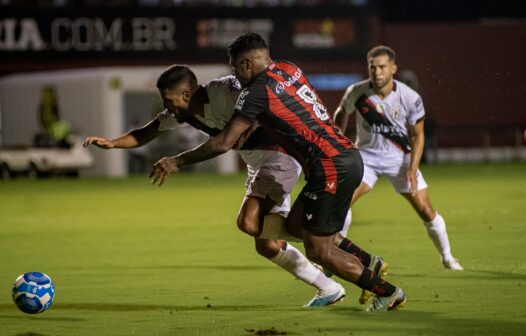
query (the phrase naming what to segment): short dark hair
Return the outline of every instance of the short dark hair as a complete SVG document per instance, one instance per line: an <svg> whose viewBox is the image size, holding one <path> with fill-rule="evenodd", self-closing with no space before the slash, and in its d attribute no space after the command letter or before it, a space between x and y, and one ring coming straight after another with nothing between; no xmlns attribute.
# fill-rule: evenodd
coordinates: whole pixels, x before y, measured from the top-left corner
<svg viewBox="0 0 526 336"><path fill-rule="evenodd" d="M175 86L183 80L187 80L193 85L197 85L197 78L193 71L189 67L185 65L173 65L165 70L159 77L157 81L157 88L162 91L173 88Z"/></svg>
<svg viewBox="0 0 526 336"><path fill-rule="evenodd" d="M256 49L269 49L265 41L259 34L253 33L247 33L238 37L227 49L227 53L230 58L235 58L241 54L248 51Z"/></svg>
<svg viewBox="0 0 526 336"><path fill-rule="evenodd" d="M395 62L396 60L396 54L394 50L387 46L381 45L380 45L373 48L368 52L367 57L367 61L368 59L383 55L387 55L390 61Z"/></svg>

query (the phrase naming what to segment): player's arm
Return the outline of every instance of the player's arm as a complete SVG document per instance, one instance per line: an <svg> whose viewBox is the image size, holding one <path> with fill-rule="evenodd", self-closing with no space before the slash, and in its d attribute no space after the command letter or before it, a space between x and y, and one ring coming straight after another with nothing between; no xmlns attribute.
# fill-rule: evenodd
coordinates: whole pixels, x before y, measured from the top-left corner
<svg viewBox="0 0 526 336"><path fill-rule="evenodd" d="M164 157L155 164L151 173L150 172L151 183L160 186L163 184L168 175L178 171L180 167L208 160L226 152L233 148L243 134L251 127L250 123L238 117L234 117L217 136L210 139L199 146L193 149L172 157Z"/></svg>
<svg viewBox="0 0 526 336"><path fill-rule="evenodd" d="M339 130L343 135L348 126L349 120L349 115L354 112L354 107L352 101L353 92L354 86L350 86L346 91L341 100L340 103L334 113L333 118L335 125Z"/></svg>
<svg viewBox="0 0 526 336"><path fill-rule="evenodd" d="M141 128L132 130L116 138L112 139L96 136L90 136L85 139L83 143L84 147L88 147L91 144L103 149L122 148L131 148L140 147L148 143L160 135L159 127L160 123L158 117L157 117Z"/></svg>
<svg viewBox="0 0 526 336"><path fill-rule="evenodd" d="M417 179L416 175L419 168L420 163L424 148L425 139L424 130L424 118L420 118L416 123L410 127L411 141L411 160L409 169L407 173L407 178L410 184L412 194L416 193L417 189Z"/></svg>
<svg viewBox="0 0 526 336"><path fill-rule="evenodd" d="M336 110L333 117L335 125L342 134L344 134L347 128L349 120L349 115L344 109L342 105L340 104Z"/></svg>

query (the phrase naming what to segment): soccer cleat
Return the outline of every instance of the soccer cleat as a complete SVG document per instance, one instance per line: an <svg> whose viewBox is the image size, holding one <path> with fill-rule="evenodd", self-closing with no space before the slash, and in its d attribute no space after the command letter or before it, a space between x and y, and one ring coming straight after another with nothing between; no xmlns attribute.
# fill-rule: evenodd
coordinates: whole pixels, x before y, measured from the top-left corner
<svg viewBox="0 0 526 336"><path fill-rule="evenodd" d="M344 298L346 294L344 287L336 282L335 291L328 293L322 290L318 290L315 296L311 301L304 305L304 307L312 307L325 306L336 303Z"/></svg>
<svg viewBox="0 0 526 336"><path fill-rule="evenodd" d="M377 256L372 256L372 259L370 264L368 268L371 272L376 273L379 277L383 278L387 275L387 271L389 267L389 264L382 259L381 257ZM364 304L368 302L368 301L373 295L373 293L367 290L363 289L359 300L359 304Z"/></svg>
<svg viewBox="0 0 526 336"><path fill-rule="evenodd" d="M443 260L443 266L447 269L454 271L463 271L464 269L457 259L453 258L447 260Z"/></svg>
<svg viewBox="0 0 526 336"><path fill-rule="evenodd" d="M405 295L403 291L400 287L396 287L395 291L392 295L387 297L383 297L376 295L373 300L371 304L367 309L368 312L375 311L384 311L396 309L403 306L406 301Z"/></svg>

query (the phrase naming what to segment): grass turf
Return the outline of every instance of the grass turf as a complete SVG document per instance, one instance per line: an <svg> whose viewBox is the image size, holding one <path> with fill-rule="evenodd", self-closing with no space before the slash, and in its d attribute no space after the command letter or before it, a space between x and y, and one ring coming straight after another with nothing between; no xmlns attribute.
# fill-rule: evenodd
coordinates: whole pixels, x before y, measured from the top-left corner
<svg viewBox="0 0 526 336"><path fill-rule="evenodd" d="M350 236L358 245L373 253L381 255L392 264L388 279L404 288L408 297L406 307L399 312L366 313L358 303L359 289L347 282L347 300L329 307L307 309L300 307L314 295L314 290L256 254L251 239L236 230L235 219L243 193L244 175L224 176L188 173L172 176L163 188L152 187L145 176L124 180L83 179L79 180L56 179L36 181L22 179L0 183L0 289L0 335L27 336L72 335L254 335L260 334L323 335L524 335L526 328L526 247L526 164L494 164L490 165L446 165L423 167L434 205L446 220L454 255L460 259L466 270L458 273L443 270L438 256L421 223L405 200L395 194L385 179L355 205ZM30 270L50 274L56 285L55 304L48 312L33 316L19 312L10 297L11 284L18 275Z"/></svg>

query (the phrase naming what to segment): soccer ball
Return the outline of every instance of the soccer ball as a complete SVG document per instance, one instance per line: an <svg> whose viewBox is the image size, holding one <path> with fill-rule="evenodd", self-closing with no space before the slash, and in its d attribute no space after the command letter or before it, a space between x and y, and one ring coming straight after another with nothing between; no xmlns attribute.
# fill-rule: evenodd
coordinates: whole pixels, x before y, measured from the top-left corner
<svg viewBox="0 0 526 336"><path fill-rule="evenodd" d="M21 275L15 280L12 291L12 297L14 302L21 311L30 314L35 314L43 312L51 307L52 305L55 293L55 287L50 277L45 274L38 272L30 272Z"/></svg>

